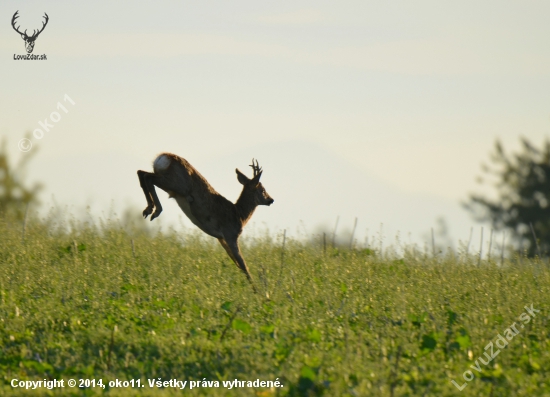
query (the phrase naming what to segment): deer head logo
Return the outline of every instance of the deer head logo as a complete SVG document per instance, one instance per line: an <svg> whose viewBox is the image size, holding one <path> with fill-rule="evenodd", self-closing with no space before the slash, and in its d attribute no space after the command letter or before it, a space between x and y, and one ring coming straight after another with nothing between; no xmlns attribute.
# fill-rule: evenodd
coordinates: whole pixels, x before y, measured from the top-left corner
<svg viewBox="0 0 550 397"><path fill-rule="evenodd" d="M31 36L27 35L27 29L23 32L19 31L20 26L16 26L16 19L19 18L18 11L13 15L11 24L14 30L19 33L25 42L25 45L27 53L32 53L34 48L35 42L38 36L44 29L47 24L49 19L48 15L44 12L44 18L45 20L41 29L37 30L33 30L33 34Z"/></svg>

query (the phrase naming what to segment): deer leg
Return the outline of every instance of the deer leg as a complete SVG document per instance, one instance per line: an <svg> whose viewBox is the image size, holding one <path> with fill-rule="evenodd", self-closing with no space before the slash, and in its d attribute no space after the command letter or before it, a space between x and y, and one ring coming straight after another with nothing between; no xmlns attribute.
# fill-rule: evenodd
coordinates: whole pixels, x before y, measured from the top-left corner
<svg viewBox="0 0 550 397"><path fill-rule="evenodd" d="M238 266L239 266L237 260L234 256L233 253L223 238L218 238L218 240L224 249L227 253L231 260Z"/></svg>
<svg viewBox="0 0 550 397"><path fill-rule="evenodd" d="M151 216L150 220L152 221L160 215L162 211L162 206L158 197L156 193L155 185L159 187L164 190L166 190L161 186L165 185L160 181L158 176L152 173L147 173L144 178L154 203L155 210Z"/></svg>
<svg viewBox="0 0 550 397"><path fill-rule="evenodd" d="M158 174L142 171L138 171L138 175L148 203L148 207L142 212L145 218L152 213L150 220L152 221L162 213L162 206L156 192L155 185L171 195L175 193L185 196L189 203L194 201L193 197L189 194L189 190L182 187L181 181L171 181L170 179Z"/></svg>
<svg viewBox="0 0 550 397"><path fill-rule="evenodd" d="M239 268L240 270L244 272L253 289L256 294L257 292L256 288L254 284L248 268L240 251L237 240L233 241L230 240L229 242L222 238L219 238L218 240L230 257Z"/></svg>
<svg viewBox="0 0 550 397"><path fill-rule="evenodd" d="M150 219L151 221L158 217L162 211L162 206L158 197L156 193L155 185L163 190L167 191L166 185L160 177L156 174L143 171L137 171L140 178L140 182L148 200L148 206L143 212L145 219L154 210Z"/></svg>
<svg viewBox="0 0 550 397"><path fill-rule="evenodd" d="M145 174L149 174L147 172L140 170L137 171L137 172L140 183L141 188L142 188L147 201L147 207L144 209L143 214L144 218L147 218L153 211L154 207L154 203L149 190L147 184L145 180Z"/></svg>

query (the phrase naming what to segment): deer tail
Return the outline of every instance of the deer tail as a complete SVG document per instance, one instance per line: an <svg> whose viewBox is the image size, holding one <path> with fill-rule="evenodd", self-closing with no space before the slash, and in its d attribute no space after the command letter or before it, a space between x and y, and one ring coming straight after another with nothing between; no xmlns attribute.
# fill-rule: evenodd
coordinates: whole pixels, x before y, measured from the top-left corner
<svg viewBox="0 0 550 397"><path fill-rule="evenodd" d="M158 155L154 161L153 164L153 168L155 173L157 174L162 173L168 169L172 161L172 159L165 153L161 153L163 154Z"/></svg>

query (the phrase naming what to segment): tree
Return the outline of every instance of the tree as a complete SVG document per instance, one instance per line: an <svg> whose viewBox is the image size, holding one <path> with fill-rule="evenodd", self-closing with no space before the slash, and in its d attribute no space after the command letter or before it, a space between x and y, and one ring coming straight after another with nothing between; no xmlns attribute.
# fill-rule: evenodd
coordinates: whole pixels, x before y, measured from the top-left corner
<svg viewBox="0 0 550 397"><path fill-rule="evenodd" d="M527 252L531 256L538 254L546 255L550 250L550 141L545 141L541 150L536 148L526 138L521 138L522 149L519 153L507 154L498 139L495 144L495 151L491 155L493 166L482 165L483 173L495 176L497 180L494 184L498 193L498 199L494 201L477 194L470 195L470 201L464 205L478 221L490 221L495 228L509 230L514 240L522 247L528 246Z"/></svg>
<svg viewBox="0 0 550 397"><path fill-rule="evenodd" d="M28 163L37 150L23 154L18 164L14 167L10 164L7 148L7 142L4 138L0 146L0 216L9 216L20 220L24 218L27 206L29 204L38 202L38 194L42 187L41 184L37 183L30 187L26 188L22 181L25 176L25 170Z"/></svg>

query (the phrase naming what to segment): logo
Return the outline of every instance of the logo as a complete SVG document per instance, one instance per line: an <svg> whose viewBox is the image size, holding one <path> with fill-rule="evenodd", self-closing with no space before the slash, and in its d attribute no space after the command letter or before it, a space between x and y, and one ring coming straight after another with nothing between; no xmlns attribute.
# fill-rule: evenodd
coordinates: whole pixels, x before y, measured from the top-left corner
<svg viewBox="0 0 550 397"><path fill-rule="evenodd" d="M40 33L44 30L49 20L48 14L44 13L44 18L45 20L41 29L37 30L33 30L33 34L29 36L27 33L27 29L23 32L20 31L20 26L16 26L17 20L15 19L19 18L18 11L13 15L11 24L14 30L19 33L25 42L25 45L27 53L30 54L32 53L34 48L35 42Z"/></svg>

